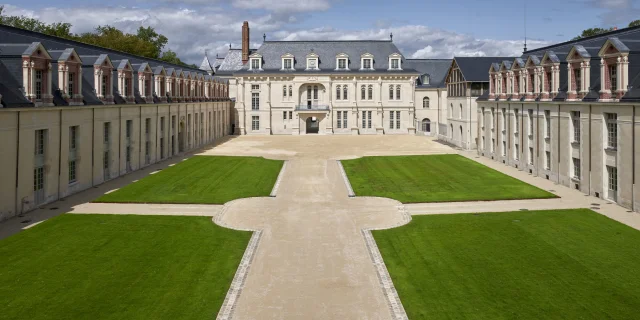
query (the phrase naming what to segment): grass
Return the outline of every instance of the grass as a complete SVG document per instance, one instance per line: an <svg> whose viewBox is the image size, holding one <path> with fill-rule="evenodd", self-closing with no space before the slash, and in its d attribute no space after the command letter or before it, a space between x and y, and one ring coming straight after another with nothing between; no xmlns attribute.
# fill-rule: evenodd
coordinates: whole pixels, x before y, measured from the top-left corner
<svg viewBox="0 0 640 320"><path fill-rule="evenodd" d="M138 203L164 203L187 204L222 204L235 199L253 197L269 196L284 162L279 160L271 160L255 157L198 156L194 156L187 160L121 188L116 191L102 196L93 202Z"/></svg>
<svg viewBox="0 0 640 320"><path fill-rule="evenodd" d="M409 225L391 230L372 231L405 309L411 319L637 319L640 309L640 277L637 270L640 265L640 232L587 209L567 210L421 216L415 216Z"/></svg>
<svg viewBox="0 0 640 320"><path fill-rule="evenodd" d="M420 156L364 157L358 159L341 161L356 195L361 196L374 196L395 199L404 203L471 201L554 198L557 196L459 155L428 155Z"/></svg>
<svg viewBox="0 0 640 320"><path fill-rule="evenodd" d="M2 260L0 271L0 302L3 319L214 319L220 308L251 236L250 232L235 231L215 226L209 217L142 216L118 215L75 215L67 214L52 219L21 233L0 241L0 256Z"/></svg>

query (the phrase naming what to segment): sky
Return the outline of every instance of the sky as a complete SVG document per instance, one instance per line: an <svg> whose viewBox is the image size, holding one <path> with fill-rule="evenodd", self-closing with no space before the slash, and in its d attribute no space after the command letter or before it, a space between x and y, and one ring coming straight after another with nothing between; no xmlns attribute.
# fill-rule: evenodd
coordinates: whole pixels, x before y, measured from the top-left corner
<svg viewBox="0 0 640 320"><path fill-rule="evenodd" d="M169 38L167 48L177 52L183 61L200 65L206 49L211 57L217 55L224 56L230 45L235 48L240 48L242 21L250 21L252 48L259 48L265 33L268 40L357 40L389 39L389 34L394 33L393 41L407 58L450 58L454 56L515 56L521 54L525 35L525 14L529 49L566 41L581 33L583 29L594 27L626 27L630 21L640 18L640 0L539 0L535 1L515 0L443 0L439 1L425 0L402 1L398 0L374 0L362 1L340 0L90 0L38 0L18 1L4 2L5 14L31 16L47 22L68 22L73 25L72 32L90 31L98 25L111 25L132 33L140 26L151 26Z"/></svg>

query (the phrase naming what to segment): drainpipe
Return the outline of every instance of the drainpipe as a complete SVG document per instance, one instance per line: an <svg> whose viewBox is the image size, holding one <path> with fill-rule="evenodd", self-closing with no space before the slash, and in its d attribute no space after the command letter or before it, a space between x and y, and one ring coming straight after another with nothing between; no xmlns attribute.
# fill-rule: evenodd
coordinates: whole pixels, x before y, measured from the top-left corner
<svg viewBox="0 0 640 320"><path fill-rule="evenodd" d="M60 109L59 112L59 153L58 158L59 162L58 173L57 199L61 198L60 197L60 189L61 169L62 149L62 109ZM46 193L45 196L46 198Z"/></svg>
<svg viewBox="0 0 640 320"><path fill-rule="evenodd" d="M592 175L591 177L592 169L592 160L593 162L592 153L592 106L590 103L589 108L589 122L588 120L589 126L589 156L588 154L589 160L589 181L587 194L590 195L591 193L591 189Z"/></svg>
<svg viewBox="0 0 640 320"><path fill-rule="evenodd" d="M557 183L560 184L560 177L561 149L560 145L561 137L560 123L561 119L561 104L558 104L558 115L557 126L558 130L557 149L557 153L558 159L557 164L558 162L557 169ZM549 142L553 142L552 138Z"/></svg>
<svg viewBox="0 0 640 320"><path fill-rule="evenodd" d="M436 138L439 138L440 132L439 128L440 128L441 123L440 118L441 98L441 90L439 89L437 89L437 121Z"/></svg>
<svg viewBox="0 0 640 320"><path fill-rule="evenodd" d="M118 132L118 175L116 176L120 176L121 168L121 138L122 129L121 131L122 121L122 107L119 107L119 116L118 121L119 119Z"/></svg>
<svg viewBox="0 0 640 320"><path fill-rule="evenodd" d="M535 134L536 144L536 160L534 165L535 167L535 164L539 164L540 148L540 142L539 121L539 103L537 103L536 106L536 131L535 129L536 135ZM536 166L536 176L540 176L540 165Z"/></svg>
<svg viewBox="0 0 640 320"><path fill-rule="evenodd" d="M631 139L632 147L632 186L631 190L632 198L632 209L634 212L637 208L635 206L635 178L636 174L635 159L635 152L636 154L635 146L635 142L636 134L635 130L636 116L636 106L633 106L632 113L632 141Z"/></svg>
<svg viewBox="0 0 640 320"><path fill-rule="evenodd" d="M508 125L505 125L505 133L507 140L505 153L506 159L506 165L509 166L510 164L510 158L512 149L511 148L511 135L510 130L512 127L512 120L510 116L506 116ZM508 102L507 115L510 115L511 111L511 106Z"/></svg>
<svg viewBox="0 0 640 320"><path fill-rule="evenodd" d="M21 126L20 119L20 111L17 111L17 124L16 151L15 184L16 191L15 198L15 213L18 214L22 213L23 208L23 205L21 205L21 210L22 211L18 212L19 188L19 171L20 157L19 159L20 151L20 133L21 129L20 124Z"/></svg>

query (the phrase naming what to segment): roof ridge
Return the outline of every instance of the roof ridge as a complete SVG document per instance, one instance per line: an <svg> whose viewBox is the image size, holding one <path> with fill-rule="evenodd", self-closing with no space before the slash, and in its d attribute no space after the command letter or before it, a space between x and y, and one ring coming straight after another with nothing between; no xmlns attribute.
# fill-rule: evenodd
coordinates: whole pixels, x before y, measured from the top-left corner
<svg viewBox="0 0 640 320"><path fill-rule="evenodd" d="M634 26L632 27L628 27L610 31L596 35L582 38L574 40L571 40L551 45L530 50L523 52L523 55L533 51L546 50L550 48L562 46L571 44L575 44L583 41L592 40L600 37L604 37L608 36L621 34L629 32L640 30L640 26Z"/></svg>

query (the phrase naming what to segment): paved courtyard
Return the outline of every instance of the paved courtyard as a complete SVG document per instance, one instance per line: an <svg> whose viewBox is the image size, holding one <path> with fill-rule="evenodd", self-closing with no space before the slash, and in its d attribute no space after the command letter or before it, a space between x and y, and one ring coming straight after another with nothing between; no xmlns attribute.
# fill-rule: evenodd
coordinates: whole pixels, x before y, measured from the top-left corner
<svg viewBox="0 0 640 320"><path fill-rule="evenodd" d="M229 296L221 314L238 319L391 319L404 317L402 308L385 276L385 269L380 267L377 250L364 229L389 228L408 223L411 215L506 211L573 208L589 208L640 230L640 215L609 203L489 160L442 145L428 137L404 136L252 136L232 137L215 146L196 153L202 155L264 156L265 158L287 160L274 197L241 199L218 205L101 204L88 202L104 192L118 188L172 163L165 162L108 183L98 188L74 196L0 225L0 237L5 237L41 220L63 212L82 213L115 213L211 216L216 223L236 229L260 230L259 241L255 241L255 250L246 262L250 266L245 276L237 274L242 294ZM531 184L559 195L559 199L450 203L412 204L404 205L394 200L350 196L337 160L376 155L408 155L458 153Z"/></svg>

